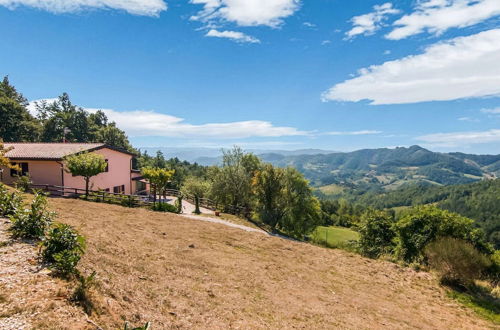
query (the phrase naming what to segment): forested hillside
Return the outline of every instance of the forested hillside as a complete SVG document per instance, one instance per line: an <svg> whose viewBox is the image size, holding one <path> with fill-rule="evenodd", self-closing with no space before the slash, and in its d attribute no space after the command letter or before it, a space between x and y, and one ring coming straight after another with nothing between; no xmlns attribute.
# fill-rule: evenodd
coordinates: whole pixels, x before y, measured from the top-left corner
<svg viewBox="0 0 500 330"><path fill-rule="evenodd" d="M332 185L349 188L359 193L370 191L381 191L394 190L406 183L419 183L424 182L439 185L448 185L470 183L486 178L494 178L500 176L500 155L471 155L459 153L441 153L433 152L418 146L414 146L407 148L401 147L393 149L368 149L345 153L291 156L285 156L277 154L267 154L261 155L262 159L279 166L291 166L296 168L306 176L314 186L319 187ZM328 189L324 193L328 196Z"/></svg>
<svg viewBox="0 0 500 330"><path fill-rule="evenodd" d="M458 213L475 220L478 225L485 231L488 240L494 244L498 250L500 247L500 179L495 179L469 184L442 187L431 185L413 185L401 188L395 191L379 194L371 193L360 196L352 196L347 198L354 202L366 206L370 206L378 208L392 208L396 207L421 205L435 203L441 208Z"/></svg>

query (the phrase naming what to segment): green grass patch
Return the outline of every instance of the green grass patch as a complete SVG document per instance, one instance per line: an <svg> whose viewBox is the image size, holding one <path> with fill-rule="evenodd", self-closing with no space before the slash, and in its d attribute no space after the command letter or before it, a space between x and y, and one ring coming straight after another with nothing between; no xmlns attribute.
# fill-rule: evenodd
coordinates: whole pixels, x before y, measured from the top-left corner
<svg viewBox="0 0 500 330"><path fill-rule="evenodd" d="M479 315L484 318L496 324L500 324L500 301L488 294L479 290L475 292L462 292L451 289L447 290L447 295L451 298L456 300L465 306L475 311Z"/></svg>
<svg viewBox="0 0 500 330"><path fill-rule="evenodd" d="M318 190L322 192L323 194L328 195L339 195L343 193L345 189L345 188L339 185L335 184L329 184L331 185L327 185L319 187Z"/></svg>
<svg viewBox="0 0 500 330"><path fill-rule="evenodd" d="M353 250L353 242L358 241L359 239L359 235L357 232L347 228L334 226L327 227L319 226L310 236L311 241L317 244L333 248L341 248L351 250Z"/></svg>

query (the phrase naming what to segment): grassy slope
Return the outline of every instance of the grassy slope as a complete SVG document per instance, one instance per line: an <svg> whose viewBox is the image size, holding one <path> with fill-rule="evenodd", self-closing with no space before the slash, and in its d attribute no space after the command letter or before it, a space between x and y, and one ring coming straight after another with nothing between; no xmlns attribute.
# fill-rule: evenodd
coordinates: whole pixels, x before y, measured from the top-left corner
<svg viewBox="0 0 500 330"><path fill-rule="evenodd" d="M78 228L88 238L88 251L80 267L86 272L97 271L101 297L96 301L101 313L91 317L104 328L122 327L124 318L134 323L153 321L154 329L175 328L357 328L486 328L489 324L451 300L427 273L419 273L387 262L370 260L339 250L332 250L255 233L250 233L220 225L191 220L168 214L155 213L141 209L129 209L118 206L98 204L72 200L52 199L49 204L59 215L59 219Z"/></svg>
<svg viewBox="0 0 500 330"><path fill-rule="evenodd" d="M324 243L325 241L328 246L337 246L350 241L358 240L360 235L356 232L347 228L333 226L327 227L320 226L312 233L311 237L314 242L319 242Z"/></svg>

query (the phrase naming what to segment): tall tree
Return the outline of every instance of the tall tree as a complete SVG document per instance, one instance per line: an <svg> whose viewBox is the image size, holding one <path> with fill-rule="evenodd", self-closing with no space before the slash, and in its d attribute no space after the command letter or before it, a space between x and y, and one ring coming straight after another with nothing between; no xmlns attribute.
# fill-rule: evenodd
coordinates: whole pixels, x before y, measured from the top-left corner
<svg viewBox="0 0 500 330"><path fill-rule="evenodd" d="M18 92L10 83L8 77L4 77L0 85L0 137L7 142L32 141L36 141L39 137L41 129L39 122L31 115L27 109L28 103L21 93Z"/></svg>
<svg viewBox="0 0 500 330"><path fill-rule="evenodd" d="M223 204L244 207L249 207L252 202L252 180L255 173L260 164L260 160L254 154L245 154L240 147L235 147L231 150L227 151L223 150L223 159L222 168L211 168L211 175L213 182L213 196L218 202Z"/></svg>
<svg viewBox="0 0 500 330"><path fill-rule="evenodd" d="M185 194L189 194L194 196L195 202L195 209L194 214L200 214L199 202L201 198L208 194L210 190L210 183L209 181L194 177L188 177L185 181L182 190Z"/></svg>
<svg viewBox="0 0 500 330"><path fill-rule="evenodd" d="M98 154L92 153L80 153L82 154L72 155L65 158L65 164L67 171L76 176L81 176L84 178L86 186L86 199L89 194L89 183L91 178L101 173L105 172L107 164L103 156Z"/></svg>

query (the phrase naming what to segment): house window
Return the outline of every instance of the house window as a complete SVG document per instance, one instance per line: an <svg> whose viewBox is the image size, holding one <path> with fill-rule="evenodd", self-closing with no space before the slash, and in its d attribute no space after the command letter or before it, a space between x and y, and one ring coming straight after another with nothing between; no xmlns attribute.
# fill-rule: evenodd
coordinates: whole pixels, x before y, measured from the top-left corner
<svg viewBox="0 0 500 330"><path fill-rule="evenodd" d="M105 172L109 172L109 164L108 159L105 159L106 165Z"/></svg>
<svg viewBox="0 0 500 330"><path fill-rule="evenodd" d="M117 194L121 194L125 192L125 185L120 185L122 186L116 186L113 188L113 192Z"/></svg>
<svg viewBox="0 0 500 330"><path fill-rule="evenodd" d="M12 163L12 165L16 165L21 169L19 170L13 169L12 168L10 173L11 177L23 176L27 176L29 173L29 168L28 163Z"/></svg>

